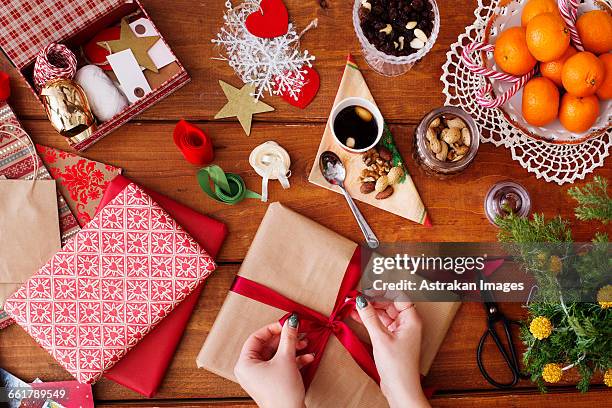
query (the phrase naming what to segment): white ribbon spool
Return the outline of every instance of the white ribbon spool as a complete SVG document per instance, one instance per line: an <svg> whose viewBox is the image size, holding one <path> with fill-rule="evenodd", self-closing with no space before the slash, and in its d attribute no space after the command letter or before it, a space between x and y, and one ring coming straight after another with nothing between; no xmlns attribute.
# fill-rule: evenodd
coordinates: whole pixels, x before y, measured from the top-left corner
<svg viewBox="0 0 612 408"><path fill-rule="evenodd" d="M267 202L268 194L268 180L278 180L284 189L291 187L288 179L291 175L290 166L291 163L289 155L285 149L277 143L273 141L268 141L254 148L249 157L249 163L253 168L262 178L262 186L261 201Z"/></svg>

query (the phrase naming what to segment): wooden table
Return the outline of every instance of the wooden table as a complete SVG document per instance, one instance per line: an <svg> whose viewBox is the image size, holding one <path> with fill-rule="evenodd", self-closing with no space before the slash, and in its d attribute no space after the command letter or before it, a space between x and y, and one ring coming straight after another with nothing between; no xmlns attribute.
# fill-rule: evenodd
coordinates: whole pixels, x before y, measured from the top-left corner
<svg viewBox="0 0 612 408"><path fill-rule="evenodd" d="M85 157L122 167L129 178L228 224L230 234L218 259L220 267L208 281L174 359L155 400L145 400L139 395L108 380L101 380L94 388L98 406L142 407L147 406L251 406L252 402L238 385L196 367L195 358L212 324L268 205L255 200L247 200L235 206L221 205L209 199L199 190L195 177L196 168L187 163L173 144L171 134L176 121L182 117L201 126L214 140L217 162L224 170L241 174L250 188L258 191L261 180L247 163L252 148L266 140L276 140L288 150L292 159L291 189L283 191L278 183L271 183L270 197L356 241L362 240L361 234L342 196L308 184L307 179L335 95L348 53L353 53L381 110L390 124L401 151L407 159L412 154L411 141L415 125L424 114L445 102L439 78L447 49L473 20L474 0L439 1L442 20L440 36L431 53L409 73L397 78L385 78L369 70L361 55L351 22L351 0L286 0L291 17L298 27L304 27L315 17L320 25L304 37L302 47L317 56L316 67L321 76L321 88L314 102L305 111L294 108L275 96L265 100L276 108L275 113L257 116L250 138L246 137L235 120L214 121L213 116L226 102L218 83L219 78L238 87L240 82L225 63L211 60L215 53L210 42L220 27L224 9L222 0L144 0L144 5L193 78L189 85L142 114L137 120L125 125L83 153ZM496 241L496 230L483 215L483 199L488 188L497 181L509 178L522 183L531 192L534 210L550 217L559 214L575 222L572 211L574 203L566 194L567 188L538 180L512 160L508 150L484 144L472 166L464 173L448 181L438 181L419 172L412 161L407 162L417 187L433 221L434 227L429 229L369 206L359 205L381 241ZM567 381L553 388L549 394L541 395L530 382L524 381L511 391L500 391L492 388L479 373L475 358L475 348L484 328L485 316L481 304L463 304L426 380L426 384L439 390L431 403L437 407L519 407L561 406L590 407L609 399L608 391L597 385L587 395L580 395L573 386L575 375L565 375ZM24 379L65 380L71 377L19 327L13 326L0 332L0 366ZM36 142L65 149L67 144L51 127L38 103L3 57L1 66L11 74L13 89L11 104ZM589 239L599 224L574 223L575 239ZM485 356L491 371L504 378L504 366L492 349ZM519 304L505 304L502 309L513 318L522 318L524 312ZM611 178L612 168L609 162L595 173Z"/></svg>

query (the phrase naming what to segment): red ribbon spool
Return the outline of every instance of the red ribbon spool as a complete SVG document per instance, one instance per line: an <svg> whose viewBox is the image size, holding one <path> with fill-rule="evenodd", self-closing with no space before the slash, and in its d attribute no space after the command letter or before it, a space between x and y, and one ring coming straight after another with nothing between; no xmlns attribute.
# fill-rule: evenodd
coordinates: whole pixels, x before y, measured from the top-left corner
<svg viewBox="0 0 612 408"><path fill-rule="evenodd" d="M201 166L209 164L214 160L214 152L212 142L208 136L200 129L184 120L180 120L176 126L173 135L174 142L188 162L192 164Z"/></svg>

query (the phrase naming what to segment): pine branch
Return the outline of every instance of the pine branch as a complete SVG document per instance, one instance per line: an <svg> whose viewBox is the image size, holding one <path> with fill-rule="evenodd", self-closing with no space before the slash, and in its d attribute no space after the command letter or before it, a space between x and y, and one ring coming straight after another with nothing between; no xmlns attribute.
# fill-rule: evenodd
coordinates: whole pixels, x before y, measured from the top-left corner
<svg viewBox="0 0 612 408"><path fill-rule="evenodd" d="M593 220L597 220L605 224L612 220L612 199L607 193L608 184L607 180L599 176L595 176L593 181L585 185L582 189L575 187L569 189L568 194L578 202L575 212L577 218L584 221Z"/></svg>

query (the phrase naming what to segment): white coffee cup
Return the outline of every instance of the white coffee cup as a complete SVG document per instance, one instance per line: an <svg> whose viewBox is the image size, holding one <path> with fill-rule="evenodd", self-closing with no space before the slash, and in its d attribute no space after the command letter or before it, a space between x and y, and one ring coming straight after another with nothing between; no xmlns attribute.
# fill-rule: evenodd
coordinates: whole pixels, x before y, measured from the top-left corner
<svg viewBox="0 0 612 408"><path fill-rule="evenodd" d="M352 153L363 153L377 145L382 137L384 126L384 120L381 113L375 104L364 98L358 97L349 97L342 100L332 109L330 125L332 134L335 140L343 149ZM373 116L376 121L378 129L377 137L371 145L361 149L350 148L340 141L334 130L334 124L338 114L345 108L351 106L359 106L368 110Z"/></svg>

